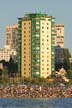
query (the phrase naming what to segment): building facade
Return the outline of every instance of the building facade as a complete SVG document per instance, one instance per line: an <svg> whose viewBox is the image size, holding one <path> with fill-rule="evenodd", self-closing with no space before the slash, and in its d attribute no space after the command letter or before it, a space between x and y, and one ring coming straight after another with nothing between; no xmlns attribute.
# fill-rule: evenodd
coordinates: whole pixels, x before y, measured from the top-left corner
<svg viewBox="0 0 72 108"><path fill-rule="evenodd" d="M19 18L18 21L18 49L19 47L18 52L19 52L18 55L19 71L22 77L42 77L46 78L51 75L55 68L55 31L54 26L55 28L55 18L51 17L53 16L48 16L47 14L35 13L33 14L26 14L23 18Z"/></svg>
<svg viewBox="0 0 72 108"><path fill-rule="evenodd" d="M0 61L3 60L7 61L8 62L10 58L10 56L14 56L12 55L16 56L16 51L15 50L10 48L11 47L6 45L4 48L0 49Z"/></svg>
<svg viewBox="0 0 72 108"><path fill-rule="evenodd" d="M14 24L16 25L8 26L6 28L6 45L9 45L11 49L13 49L17 50L18 49L17 45L18 47L18 24Z"/></svg>
<svg viewBox="0 0 72 108"><path fill-rule="evenodd" d="M62 64L60 63L64 64L64 48L59 47L61 46L56 46L55 49L55 63L58 64Z"/></svg>
<svg viewBox="0 0 72 108"><path fill-rule="evenodd" d="M64 25L62 24L56 24L55 27L55 34L56 32L55 41L55 46L61 46L59 47L64 48Z"/></svg>

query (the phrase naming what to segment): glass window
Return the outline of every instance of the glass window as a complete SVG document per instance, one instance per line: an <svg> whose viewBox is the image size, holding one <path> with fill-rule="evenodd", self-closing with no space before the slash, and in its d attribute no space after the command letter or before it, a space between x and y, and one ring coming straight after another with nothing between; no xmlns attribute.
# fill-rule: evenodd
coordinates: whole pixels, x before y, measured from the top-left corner
<svg viewBox="0 0 72 108"><path fill-rule="evenodd" d="M44 29L44 27L41 28Z"/></svg>
<svg viewBox="0 0 72 108"><path fill-rule="evenodd" d="M26 23L23 24L26 25Z"/></svg>
<svg viewBox="0 0 72 108"><path fill-rule="evenodd" d="M46 69L49 70L49 68Z"/></svg>
<svg viewBox="0 0 72 108"><path fill-rule="evenodd" d="M23 32L26 33L26 31Z"/></svg>
<svg viewBox="0 0 72 108"><path fill-rule="evenodd" d="M48 27L47 28L48 30Z"/></svg>

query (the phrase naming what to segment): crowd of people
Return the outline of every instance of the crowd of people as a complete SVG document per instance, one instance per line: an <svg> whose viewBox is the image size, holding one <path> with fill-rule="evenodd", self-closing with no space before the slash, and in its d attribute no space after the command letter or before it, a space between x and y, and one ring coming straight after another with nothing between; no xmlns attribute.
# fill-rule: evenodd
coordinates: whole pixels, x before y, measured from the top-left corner
<svg viewBox="0 0 72 108"><path fill-rule="evenodd" d="M67 97L72 98L72 86L67 87L63 86L45 86L31 85L32 86L23 85L19 84L21 85L12 85L4 87L2 87L4 86L0 87L0 98L57 98L55 97L60 98L62 97L63 98L69 98Z"/></svg>

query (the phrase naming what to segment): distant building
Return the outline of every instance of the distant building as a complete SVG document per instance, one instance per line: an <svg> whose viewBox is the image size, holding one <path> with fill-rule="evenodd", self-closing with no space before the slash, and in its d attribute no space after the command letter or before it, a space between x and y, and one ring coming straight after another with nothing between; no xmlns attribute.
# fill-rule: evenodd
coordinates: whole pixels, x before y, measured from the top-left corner
<svg viewBox="0 0 72 108"><path fill-rule="evenodd" d="M14 56L16 55L16 51L15 50L10 48L10 46L5 46L5 47L0 49L0 62L2 60L9 61L11 55L15 55Z"/></svg>
<svg viewBox="0 0 72 108"><path fill-rule="evenodd" d="M46 14L36 13L32 13L34 14L27 14L23 17L22 18L18 18L18 46L19 50L18 48L19 56L18 54L19 72L20 72L22 77L42 77L46 78L52 74L53 71L54 73L55 67L55 29L54 31L55 23L55 18L51 16L49 16Z"/></svg>
<svg viewBox="0 0 72 108"><path fill-rule="evenodd" d="M64 48L64 25L62 24L56 24L55 27L55 35L56 33L55 40L55 46L61 46L59 47Z"/></svg>
<svg viewBox="0 0 72 108"><path fill-rule="evenodd" d="M64 48L59 47L61 46L56 46L55 49L55 63L59 63L57 64L61 63L64 63Z"/></svg>
<svg viewBox="0 0 72 108"><path fill-rule="evenodd" d="M6 26L6 45L9 45L11 49L13 49L17 50L18 48L18 25L16 24L11 26Z"/></svg>

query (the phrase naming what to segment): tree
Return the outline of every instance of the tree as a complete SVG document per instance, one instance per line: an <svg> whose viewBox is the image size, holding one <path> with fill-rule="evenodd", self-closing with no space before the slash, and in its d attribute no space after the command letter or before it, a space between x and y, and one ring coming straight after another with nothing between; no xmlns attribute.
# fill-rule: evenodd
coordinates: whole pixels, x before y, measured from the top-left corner
<svg viewBox="0 0 72 108"><path fill-rule="evenodd" d="M72 70L70 68L67 72L68 78L71 79L72 79Z"/></svg>
<svg viewBox="0 0 72 108"><path fill-rule="evenodd" d="M9 77L13 77L14 75L14 62L12 56L10 56L10 58L8 66L8 73Z"/></svg>
<svg viewBox="0 0 72 108"><path fill-rule="evenodd" d="M70 63L69 59L71 56L71 55L68 49L66 47L64 50L64 66L66 70L70 69Z"/></svg>
<svg viewBox="0 0 72 108"><path fill-rule="evenodd" d="M2 71L2 82L4 85L8 83L9 79L8 78L8 72L7 68L4 68Z"/></svg>

